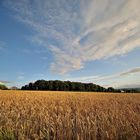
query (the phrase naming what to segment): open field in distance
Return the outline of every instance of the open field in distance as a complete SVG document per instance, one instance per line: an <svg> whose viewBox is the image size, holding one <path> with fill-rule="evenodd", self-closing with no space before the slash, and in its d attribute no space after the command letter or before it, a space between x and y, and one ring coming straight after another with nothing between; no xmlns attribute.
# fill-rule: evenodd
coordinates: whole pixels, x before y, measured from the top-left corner
<svg viewBox="0 0 140 140"><path fill-rule="evenodd" d="M140 140L140 94L133 94L111 93L100 93L72 92L68 92L30 91L12 91L0 91L0 140Z"/></svg>

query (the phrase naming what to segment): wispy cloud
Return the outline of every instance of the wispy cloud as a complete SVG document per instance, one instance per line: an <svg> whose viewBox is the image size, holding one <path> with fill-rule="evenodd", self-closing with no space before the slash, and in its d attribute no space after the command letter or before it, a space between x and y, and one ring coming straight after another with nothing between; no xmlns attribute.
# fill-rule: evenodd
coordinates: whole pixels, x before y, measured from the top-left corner
<svg viewBox="0 0 140 140"><path fill-rule="evenodd" d="M2 41L0 41L0 52L3 51L1 52L5 51L6 45L6 43Z"/></svg>
<svg viewBox="0 0 140 140"><path fill-rule="evenodd" d="M114 78L118 76L119 76L118 72L117 74L107 75L94 75L90 76L78 77L73 77L75 78L71 77L73 78L69 77L65 78L64 80L76 81L83 82L88 82L86 83L90 82L95 83L97 82L106 80Z"/></svg>
<svg viewBox="0 0 140 140"><path fill-rule="evenodd" d="M75 0L54 0L56 1L48 0L44 0L40 1L36 0L33 1L29 0L5 0L4 2L7 7L15 11L16 17L19 21L31 26L36 33L31 37L31 41L37 43L41 46L45 46L52 52L54 56L54 60L50 66L51 70L63 74L71 71L78 70L84 68L86 62L92 61L96 60L107 59L114 56L127 54L127 53L132 51L136 48L140 47L140 15L139 0Z"/></svg>
<svg viewBox="0 0 140 140"><path fill-rule="evenodd" d="M136 68L130 69L126 71L121 72L112 74L110 75L94 75L90 76L78 77L73 77L75 78L69 77L63 80L77 81L82 82L90 82L102 85L102 86L107 87L111 86L116 87L128 87L130 84L132 88L132 85L140 85L140 84L136 82L140 82L137 79L128 81L128 80L125 81L124 79L130 76L131 76L131 74L137 75L136 74L140 73L140 67L138 67Z"/></svg>
<svg viewBox="0 0 140 140"><path fill-rule="evenodd" d="M42 56L41 59L45 61L49 58L45 56Z"/></svg>
<svg viewBox="0 0 140 140"><path fill-rule="evenodd" d="M21 51L26 54L30 54L32 52L28 49L25 49L21 50Z"/></svg>
<svg viewBox="0 0 140 140"><path fill-rule="evenodd" d="M132 74L139 73L140 71L140 67L139 67L137 68L136 68L129 70L125 72L120 73L120 76L126 76Z"/></svg>
<svg viewBox="0 0 140 140"><path fill-rule="evenodd" d="M0 80L0 84L8 84L12 82L8 81Z"/></svg>
<svg viewBox="0 0 140 140"><path fill-rule="evenodd" d="M91 76L77 77L71 78L69 77L63 80L77 81L76 82L78 81L81 82L93 82L93 81L101 78L101 76L97 75L93 75L95 76Z"/></svg>
<svg viewBox="0 0 140 140"><path fill-rule="evenodd" d="M121 88L119 89L124 88L140 88L140 84L136 84L138 83L134 84L124 84L119 86L118 88Z"/></svg>
<svg viewBox="0 0 140 140"><path fill-rule="evenodd" d="M23 80L25 78L25 74L22 72L18 72L17 75L17 80Z"/></svg>

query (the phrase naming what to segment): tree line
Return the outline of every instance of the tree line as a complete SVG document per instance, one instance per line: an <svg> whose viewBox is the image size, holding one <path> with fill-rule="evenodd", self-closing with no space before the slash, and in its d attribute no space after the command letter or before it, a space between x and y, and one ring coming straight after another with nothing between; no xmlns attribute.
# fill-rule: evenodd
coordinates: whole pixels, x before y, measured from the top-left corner
<svg viewBox="0 0 140 140"><path fill-rule="evenodd" d="M4 85L0 84L0 90L7 90L8 88Z"/></svg>
<svg viewBox="0 0 140 140"><path fill-rule="evenodd" d="M140 88L131 88L117 89L111 88L113 87L105 88L103 87L92 83L88 83L74 82L67 81L53 80L45 81L47 80L37 80L36 82L27 84L27 85L21 87L21 90L40 90L57 91L89 91L93 92L91 91L100 92L116 92L133 93L140 93ZM9 88L7 86L0 84L0 90L20 90L20 88L14 87L16 86Z"/></svg>
<svg viewBox="0 0 140 140"><path fill-rule="evenodd" d="M52 80L47 81L45 80L37 80L37 81L33 83L29 83L29 84L22 87L21 90L41 90L56 91L89 91L104 92L114 92L115 90L115 89L111 87L107 89L98 85L92 83L88 83L74 82L68 81Z"/></svg>

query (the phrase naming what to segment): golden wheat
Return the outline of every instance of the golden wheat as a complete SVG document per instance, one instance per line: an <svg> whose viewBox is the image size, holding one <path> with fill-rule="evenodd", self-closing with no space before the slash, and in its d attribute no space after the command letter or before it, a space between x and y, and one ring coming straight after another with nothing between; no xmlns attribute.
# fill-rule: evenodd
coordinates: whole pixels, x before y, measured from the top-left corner
<svg viewBox="0 0 140 140"><path fill-rule="evenodd" d="M69 92L48 92L38 91L0 91L0 140L4 139L15 140L135 140L140 139L140 94L131 94L99 93L91 93Z"/></svg>

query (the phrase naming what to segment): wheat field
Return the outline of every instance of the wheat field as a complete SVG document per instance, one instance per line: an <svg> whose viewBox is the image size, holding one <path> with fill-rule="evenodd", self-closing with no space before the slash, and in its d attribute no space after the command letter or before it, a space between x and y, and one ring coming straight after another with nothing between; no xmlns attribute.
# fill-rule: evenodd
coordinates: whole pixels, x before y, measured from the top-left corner
<svg viewBox="0 0 140 140"><path fill-rule="evenodd" d="M140 94L132 94L110 93L96 93L64 92L26 91L12 91L0 91L0 140L140 140Z"/></svg>

